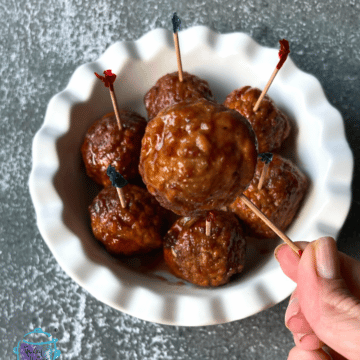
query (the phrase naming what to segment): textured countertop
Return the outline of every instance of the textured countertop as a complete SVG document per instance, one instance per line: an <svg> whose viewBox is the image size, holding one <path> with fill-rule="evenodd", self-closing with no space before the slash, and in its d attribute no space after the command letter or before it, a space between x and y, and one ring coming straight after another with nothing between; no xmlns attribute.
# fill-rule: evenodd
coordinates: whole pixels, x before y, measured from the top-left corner
<svg viewBox="0 0 360 360"><path fill-rule="evenodd" d="M360 0L304 0L250 0L246 2L231 0L156 1L152 0L0 0L0 75L0 275L0 359L16 359L13 349L26 333L38 327L58 338L58 347L62 353L59 359L250 359L285 359L293 344L291 333L285 328L283 320L288 300L249 318L223 325L193 328L165 326L146 322L121 313L99 302L68 277L57 263L39 233L28 187L28 179L31 168L31 145L33 137L42 124L47 104L52 96L65 88L74 70L81 64L97 59L109 45L119 40L134 40L150 30L160 27L171 29L170 16L176 10L184 28L203 24L221 33L239 31L247 33L262 45L276 47L280 38L287 38L291 45L291 57L299 68L316 76L320 81L330 102L340 111L345 121L346 135L355 157L355 173L353 185L353 201L348 218L339 236L338 245L340 250L360 259L359 225L358 216L360 210L359 167L356 162L360 154L358 142L360 135Z"/></svg>

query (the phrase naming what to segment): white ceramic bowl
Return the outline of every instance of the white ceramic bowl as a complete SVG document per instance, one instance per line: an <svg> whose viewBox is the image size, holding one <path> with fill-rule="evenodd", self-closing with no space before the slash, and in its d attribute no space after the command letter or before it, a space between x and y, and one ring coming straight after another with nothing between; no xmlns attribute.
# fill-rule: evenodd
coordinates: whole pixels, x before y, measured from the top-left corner
<svg viewBox="0 0 360 360"><path fill-rule="evenodd" d="M145 273L140 259L131 259L126 264L114 259L103 250L92 235L87 207L98 190L86 177L80 154L80 149L85 132L93 121L112 109L109 93L94 75L110 68L118 77L114 85L120 107L129 108L146 115L143 100L144 94L162 75L176 70L176 60L171 31L156 28L135 42L116 42L95 62L80 66L73 75L66 89L52 98L48 106L44 123L33 140L33 166L30 178L30 191L36 213L39 230L61 267L80 285L101 301L126 313L145 320L165 324L195 326L225 323L252 315L285 299L295 289L295 284L284 275L270 251L266 256L254 243L249 245L246 270L227 285L213 289L201 288L182 282L170 275L162 264L147 266ZM328 103L319 82L312 76L299 70L289 57L270 89L269 96L294 120L292 134L283 149L283 154L292 158L311 180L311 186L300 212L287 233L292 240L312 240L326 234L336 237L344 222L350 206L353 157L345 138L343 121L339 112ZM247 35L240 33L220 35L205 27L194 27L179 33L183 69L207 80L217 100L221 103L233 89L249 84L263 89L278 60L278 49L271 49L260 46Z"/></svg>

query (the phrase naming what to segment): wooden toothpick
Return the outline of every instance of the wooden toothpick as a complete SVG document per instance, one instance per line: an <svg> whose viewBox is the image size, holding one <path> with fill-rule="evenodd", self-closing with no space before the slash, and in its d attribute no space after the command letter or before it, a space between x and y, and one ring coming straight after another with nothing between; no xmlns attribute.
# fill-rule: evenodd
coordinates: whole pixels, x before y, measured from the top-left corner
<svg viewBox="0 0 360 360"><path fill-rule="evenodd" d="M115 116L117 121L118 127L120 131L122 130L122 126L120 118L119 111L114 89L113 84L115 82L116 76L117 75L113 74L111 70L105 70L104 72L105 76L101 76L95 72L95 74L100 80L104 82L105 87L108 87L109 89L113 107L114 108Z"/></svg>
<svg viewBox="0 0 360 360"><path fill-rule="evenodd" d="M122 188L128 184L127 180L119 173L117 172L115 168L110 165L109 165L107 169L107 174L109 177L112 184L116 188L119 198L122 208L126 208L126 203L124 193Z"/></svg>
<svg viewBox="0 0 360 360"><path fill-rule="evenodd" d="M259 159L265 163L259 180L258 186L258 190L261 190L262 187L267 174L268 169L271 161L272 161L273 157L273 154L268 152L269 153L263 153L259 154Z"/></svg>
<svg viewBox="0 0 360 360"><path fill-rule="evenodd" d="M125 208L126 207L126 203L124 194L123 189L116 187L117 192L119 197L122 208Z"/></svg>
<svg viewBox="0 0 360 360"><path fill-rule="evenodd" d="M178 35L178 31L180 30L181 21L179 17L177 15L175 11L172 18L173 30L173 34L175 46L176 55L177 59L177 65L178 69L179 81L182 82L183 80L183 75L181 58L180 51Z"/></svg>
<svg viewBox="0 0 360 360"><path fill-rule="evenodd" d="M206 236L210 236L211 234L211 222L206 219Z"/></svg>
<svg viewBox="0 0 360 360"><path fill-rule="evenodd" d="M265 87L255 105L253 109L255 113L258 109L262 100L266 94L268 90L276 76L278 72L281 68L286 60L289 53L290 53L289 44L287 40L283 39L279 41L280 45L279 56L280 59L268 82Z"/></svg>
<svg viewBox="0 0 360 360"><path fill-rule="evenodd" d="M206 233L205 231L206 236L211 236L211 221L215 221L215 214L211 211L209 212L208 213L206 219Z"/></svg>
<svg viewBox="0 0 360 360"><path fill-rule="evenodd" d="M247 206L269 227L296 253L301 257L302 253L302 250L295 245L287 235L282 232L276 225L271 222L271 220L266 217L266 215L261 212L243 193L240 197L241 199L245 204Z"/></svg>

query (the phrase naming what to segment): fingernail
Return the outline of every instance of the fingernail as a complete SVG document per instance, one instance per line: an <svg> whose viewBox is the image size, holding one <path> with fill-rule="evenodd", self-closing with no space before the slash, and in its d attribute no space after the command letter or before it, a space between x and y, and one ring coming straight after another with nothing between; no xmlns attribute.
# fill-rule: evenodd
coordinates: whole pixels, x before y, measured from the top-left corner
<svg viewBox="0 0 360 360"><path fill-rule="evenodd" d="M315 350L320 348L325 344L313 333L294 333L294 338L296 345L300 345L304 346L309 350Z"/></svg>
<svg viewBox="0 0 360 360"><path fill-rule="evenodd" d="M299 301L297 297L295 297L289 302L285 315L285 324L288 329L291 330L289 324L300 312L300 308Z"/></svg>
<svg viewBox="0 0 360 360"><path fill-rule="evenodd" d="M336 255L337 250L335 241L329 237L324 237L319 239L315 243L315 251L317 272L320 277L327 279L334 279L338 277L338 267Z"/></svg>
<svg viewBox="0 0 360 360"><path fill-rule="evenodd" d="M277 261L279 261L277 256L278 252L279 251L281 247L285 246L287 244L281 244L277 246L274 251L274 255Z"/></svg>

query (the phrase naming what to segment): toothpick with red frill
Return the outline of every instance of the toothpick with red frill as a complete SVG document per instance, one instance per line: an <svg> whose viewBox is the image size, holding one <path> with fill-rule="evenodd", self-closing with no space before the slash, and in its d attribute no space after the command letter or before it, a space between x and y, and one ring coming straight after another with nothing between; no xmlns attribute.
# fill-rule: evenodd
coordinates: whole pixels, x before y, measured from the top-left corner
<svg viewBox="0 0 360 360"><path fill-rule="evenodd" d="M175 11L172 18L173 30L173 34L175 46L176 55L177 59L177 65L178 69L179 81L182 82L183 80L183 75L181 58L180 51L178 35L178 31L180 30L181 21L179 17L177 15Z"/></svg>
<svg viewBox="0 0 360 360"><path fill-rule="evenodd" d="M124 209L126 207L126 203L124 193L122 188L128 184L127 180L119 173L117 172L115 168L110 165L109 165L107 169L107 174L113 186L116 187L117 192L120 200L121 205Z"/></svg>
<svg viewBox="0 0 360 360"><path fill-rule="evenodd" d="M258 190L261 190L265 179L266 177L269 166L273 158L273 154L269 152L265 153L263 153L259 154L259 157L262 162L264 162L264 166L259 180L258 186Z"/></svg>
<svg viewBox="0 0 360 360"><path fill-rule="evenodd" d="M279 41L280 45L279 56L280 59L268 82L265 87L260 96L253 109L255 113L258 109L262 100L266 94L268 90L276 76L278 72L281 68L286 60L290 52L289 45L288 41L285 39L283 39Z"/></svg>
<svg viewBox="0 0 360 360"><path fill-rule="evenodd" d="M120 130L122 130L122 126L119 114L119 111L117 102L113 85L116 79L116 75L111 72L113 71L109 70L105 70L104 73L105 77L100 75L95 72L95 74L100 80L104 82L105 87L108 87L110 91L110 94L115 114L115 115L119 129Z"/></svg>

